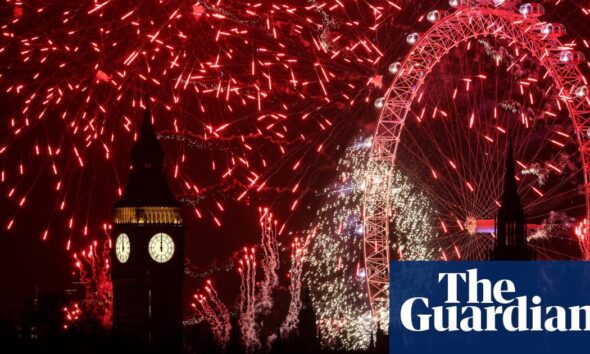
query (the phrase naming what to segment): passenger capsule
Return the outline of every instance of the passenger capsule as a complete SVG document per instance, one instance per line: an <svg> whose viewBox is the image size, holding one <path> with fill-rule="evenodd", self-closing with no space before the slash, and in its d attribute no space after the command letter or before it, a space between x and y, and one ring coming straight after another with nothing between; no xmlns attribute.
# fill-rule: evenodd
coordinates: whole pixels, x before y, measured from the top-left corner
<svg viewBox="0 0 590 354"><path fill-rule="evenodd" d="M585 60L585 55L582 53L577 51L571 50L564 50L559 54L559 58L560 62L564 64L577 65L583 63Z"/></svg>
<svg viewBox="0 0 590 354"><path fill-rule="evenodd" d="M541 4L535 3L526 3L522 5L521 5L519 9L519 13L525 17L539 17L545 14L545 9Z"/></svg>
<svg viewBox="0 0 590 354"><path fill-rule="evenodd" d="M575 90L575 93L576 97L581 98L585 98L588 94L588 90L587 86L584 85L579 87Z"/></svg>
<svg viewBox="0 0 590 354"><path fill-rule="evenodd" d="M427 15L427 19L429 22L434 24L435 23L439 21L443 18L448 14L446 11L436 10L432 10L434 11L430 11Z"/></svg>
<svg viewBox="0 0 590 354"><path fill-rule="evenodd" d="M413 45L417 43L420 37L418 33L414 32L407 35L406 40L408 44Z"/></svg>
<svg viewBox="0 0 590 354"><path fill-rule="evenodd" d="M541 32L544 36L553 38L557 38L565 35L567 31L566 32L566 28L563 24L559 23L545 23L541 28Z"/></svg>
<svg viewBox="0 0 590 354"><path fill-rule="evenodd" d="M374 103L375 108L380 109L382 109L384 107L385 103L385 98L383 97L379 97L381 98L376 99Z"/></svg>
<svg viewBox="0 0 590 354"><path fill-rule="evenodd" d="M401 63L399 62L395 62L391 64L390 65L388 69L391 74L397 74L401 68Z"/></svg>

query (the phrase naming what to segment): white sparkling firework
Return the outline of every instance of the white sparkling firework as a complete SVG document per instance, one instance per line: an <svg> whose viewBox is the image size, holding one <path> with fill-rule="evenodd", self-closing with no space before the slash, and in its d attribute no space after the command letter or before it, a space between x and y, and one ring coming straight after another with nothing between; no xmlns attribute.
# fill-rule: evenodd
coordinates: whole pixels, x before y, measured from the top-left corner
<svg viewBox="0 0 590 354"><path fill-rule="evenodd" d="M367 294L362 245L364 231L361 213L364 194L364 183L368 156L371 146L371 139L358 139L347 148L337 167L339 178L335 184L325 189L321 194L324 202L312 227L316 232L310 243L305 266L305 281L312 292L312 298L317 315L322 339L327 346L357 349L368 347L371 334L374 330ZM392 220L391 234L394 258L401 258L409 260L426 259L434 259L438 251L433 241L432 220L435 211L428 198L400 172L395 172L393 177L392 202L396 213Z"/></svg>

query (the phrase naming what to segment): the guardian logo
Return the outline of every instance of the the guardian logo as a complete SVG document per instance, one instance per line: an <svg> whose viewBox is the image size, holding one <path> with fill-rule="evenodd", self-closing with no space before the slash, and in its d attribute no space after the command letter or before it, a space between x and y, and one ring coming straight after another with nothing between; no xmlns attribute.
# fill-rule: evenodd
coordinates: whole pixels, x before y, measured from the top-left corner
<svg viewBox="0 0 590 354"><path fill-rule="evenodd" d="M413 297L405 300L401 306L400 315L401 323L405 329L415 332L431 331L446 332L460 331L467 332L482 332L503 330L511 332L542 331L554 332L581 331L590 331L590 305L560 306L554 305L548 306L544 305L542 296L536 295L532 296L524 295L519 295L517 284L509 279L502 279L495 281L484 278L478 278L478 269L470 269L464 272L447 273L443 272L438 274L438 286L444 287L446 294L444 305L432 306L428 297ZM460 289L466 289L463 294Z"/></svg>
<svg viewBox="0 0 590 354"><path fill-rule="evenodd" d="M587 352L590 347L590 262L508 261L480 262L396 261L390 263L390 351L394 354L421 354L442 353L465 354L551 354Z"/></svg>

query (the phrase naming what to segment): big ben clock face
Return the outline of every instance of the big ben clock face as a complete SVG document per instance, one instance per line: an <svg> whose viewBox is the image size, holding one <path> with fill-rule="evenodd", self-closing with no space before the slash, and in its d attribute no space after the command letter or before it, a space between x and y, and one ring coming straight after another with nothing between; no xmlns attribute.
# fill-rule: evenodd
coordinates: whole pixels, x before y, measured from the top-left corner
<svg viewBox="0 0 590 354"><path fill-rule="evenodd" d="M115 245L115 250L116 256L119 262L121 263L125 263L128 261L130 253L130 242L129 238L126 234L122 233L117 237Z"/></svg>
<svg viewBox="0 0 590 354"><path fill-rule="evenodd" d="M149 242L149 254L153 260L159 263L164 263L170 260L174 253L174 242L172 238L168 235L164 233L160 233L153 235Z"/></svg>

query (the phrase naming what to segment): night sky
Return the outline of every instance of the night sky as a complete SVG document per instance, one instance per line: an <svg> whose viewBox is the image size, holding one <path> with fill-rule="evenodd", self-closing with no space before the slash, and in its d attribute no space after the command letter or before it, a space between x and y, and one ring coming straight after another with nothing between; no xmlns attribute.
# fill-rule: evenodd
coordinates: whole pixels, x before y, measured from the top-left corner
<svg viewBox="0 0 590 354"><path fill-rule="evenodd" d="M92 6L51 5L44 15L36 15L15 26L9 24L15 19L13 3L4 1L0 6L0 21L4 32L15 32L15 38L0 40L0 145L8 149L0 155L0 169L8 175L0 186L0 315L17 309L38 290L40 294L62 293L76 280L71 253L88 245L91 240L105 240L102 224L108 222L118 187L125 186L134 131L143 114L143 108L130 106L130 102L138 102L147 94L155 100L152 104L157 130L167 155L167 171L172 188L183 201L187 243L186 256L200 273L212 269L220 291L231 303L239 285L237 271L228 268L242 247L259 242L258 206L270 206L286 228L278 242L288 244L293 234L301 233L312 223L321 199L314 194L336 177L335 166L344 146L359 132L370 133L378 116L372 102L385 90L375 87L366 88L365 83L375 75L386 75L388 64L406 52L405 36L412 29L426 28L428 23L416 21L420 16L444 1L421 1L384 17L377 32L366 31L373 24L370 9L360 6L350 11L361 24L357 29L337 25L330 36L335 37L338 30L350 43L362 38L370 40L382 49L385 58L375 65L330 61L329 55L321 56L304 34L300 41L296 32L286 39L286 53L300 60L294 70L304 80L306 75L314 80L318 72L312 63L322 61L335 76L329 88L332 92L326 97L318 87L292 90L285 79L268 99L268 113L285 113L290 117L275 130L285 137L270 133L248 141L253 151L244 148L241 138L267 126L256 122L260 114L252 103L242 107L238 99L230 113L224 100L207 96L200 100L193 92L171 110L165 107L173 104L171 84L149 85L136 78L134 83L123 84L124 104L113 99L119 90L97 85L91 104L84 103L85 93L65 94L64 103L48 110L41 123L35 120L43 106L42 100L31 105L31 112L22 114L28 95L37 90L41 93L50 85L66 86L62 79L92 85L97 62L104 72L114 73L120 68L136 38L133 34L125 39L126 32L135 28L117 27L118 17L128 11L107 8L97 24L77 24L91 42L96 41L109 50L96 54L87 48L78 53L53 57L41 64L42 53L33 55L32 64L22 62L18 40L47 34L49 38L62 38L70 44L84 46L81 35L71 39L60 31L61 13L67 7L86 13ZM215 59L217 48L235 48L238 59L220 72L219 77L235 76L237 85L247 86L240 72L249 72L251 53L243 54L240 39L223 39L221 45L210 41L182 43L165 29L161 36L175 45L194 46L193 63ZM590 16L584 15L580 8L590 6L590 1L562 1L556 6L547 0L548 18L566 24L569 37L583 46L581 39L590 39ZM60 116L65 109L78 117L87 111L103 120L105 132L88 148L84 148L85 132L76 136ZM253 28L249 46L273 47L273 40L257 33L261 25L230 18L228 27ZM250 168L259 172L268 183L258 192L251 192L237 201L248 182ZM277 16L277 28L286 37L297 23L308 26L302 18L291 24L289 17ZM214 37L218 23L211 19L203 20L196 25L204 37ZM219 127L226 123L231 124L219 139L205 140L206 124ZM35 157L35 144L64 148L60 155ZM249 168L239 165L228 179L222 173L239 157L252 161ZM186 293L191 294L207 277L186 278ZM55 161L59 167L63 190L57 193L51 165ZM311 110L314 123L329 118L331 126L324 123L326 130L299 118ZM80 146L85 157L84 168L79 168L73 146ZM75 67L62 74L53 74L60 63L70 61ZM27 95L16 95L7 88L21 83ZM25 15L47 1L34 1L24 7ZM190 193L185 184L189 181L201 187L201 193ZM100 37L98 27L108 29L112 23L113 36ZM359 101L351 107L341 96L342 91ZM174 178L174 168L183 157L181 178ZM132 120L131 132L122 132L125 118ZM96 108L99 103L112 104L103 115ZM23 135L15 136L14 120L23 127ZM107 142L111 152L108 159L104 158L103 142ZM183 135L200 137L191 143L177 137ZM173 28L189 31L184 22L179 21ZM57 210L63 198L67 201L66 211ZM200 88L214 88L215 77ZM322 14L310 12L315 21L321 22ZM19 207L19 197L27 196L25 207ZM41 241L43 232L49 226L49 239ZM137 73L145 72L146 64L136 65ZM74 228L67 227L72 214L76 221ZM161 61L154 59L152 65L173 60L173 56ZM32 79L38 67L42 74L38 80ZM108 49L109 40L122 44ZM31 127L24 126L27 117L34 121ZM301 185L295 194L291 190L298 181ZM22 164L27 171L22 175L17 171ZM204 216L196 218L195 205ZM338 16L336 21L345 22L347 16ZM212 161L217 162L217 170L211 170ZM38 43L32 46L37 49L48 43ZM281 154L277 146L284 146L286 153ZM267 161L266 169L260 164L263 157ZM8 196L15 187L17 197ZM357 85L355 89L347 88L346 83ZM148 33L156 26L146 24ZM71 243L70 251L65 249L68 239ZM277 2L297 4L298 0ZM239 13L240 6L228 9ZM88 225L87 236L83 231L84 224ZM177 123L180 133L173 133ZM216 203L224 205L221 212ZM295 199L298 207L292 211ZM385 77L385 88L390 79Z"/></svg>

